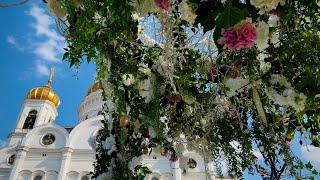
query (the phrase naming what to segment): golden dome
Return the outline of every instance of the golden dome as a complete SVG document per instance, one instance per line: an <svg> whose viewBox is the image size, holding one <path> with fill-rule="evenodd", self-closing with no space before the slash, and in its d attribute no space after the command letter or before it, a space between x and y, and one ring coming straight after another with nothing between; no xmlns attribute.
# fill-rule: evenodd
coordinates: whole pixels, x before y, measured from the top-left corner
<svg viewBox="0 0 320 180"><path fill-rule="evenodd" d="M51 86L52 78L54 74L54 69L51 69L51 70L48 82L46 85L31 89L28 93L27 95L27 99L28 99L47 100L53 103L55 107L58 107L60 103L59 97L58 96L54 91Z"/></svg>
<svg viewBox="0 0 320 180"><path fill-rule="evenodd" d="M60 103L59 97L58 96L51 87L50 84L49 84L35 88L32 89L28 92L27 99L34 99L43 100L47 100L53 103L55 107L58 107Z"/></svg>
<svg viewBox="0 0 320 180"><path fill-rule="evenodd" d="M102 85L100 81L96 81L89 89L86 96L88 96L93 93L100 89L102 89Z"/></svg>

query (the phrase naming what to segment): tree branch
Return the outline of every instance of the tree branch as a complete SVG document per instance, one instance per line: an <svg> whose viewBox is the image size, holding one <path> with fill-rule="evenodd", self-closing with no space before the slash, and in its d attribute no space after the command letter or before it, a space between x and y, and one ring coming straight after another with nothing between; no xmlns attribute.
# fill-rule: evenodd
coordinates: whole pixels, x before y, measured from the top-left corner
<svg viewBox="0 0 320 180"><path fill-rule="evenodd" d="M16 3L10 4L1 4L0 2L0 8L15 7L22 5L30 1L31 0L23 0L21 1Z"/></svg>

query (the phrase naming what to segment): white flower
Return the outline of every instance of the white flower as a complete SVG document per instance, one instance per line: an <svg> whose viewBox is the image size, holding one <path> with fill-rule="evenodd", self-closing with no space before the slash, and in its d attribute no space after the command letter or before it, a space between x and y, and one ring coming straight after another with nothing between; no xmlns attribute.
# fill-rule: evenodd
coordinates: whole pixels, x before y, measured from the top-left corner
<svg viewBox="0 0 320 180"><path fill-rule="evenodd" d="M141 63L137 66L139 66L138 70L144 74L150 76L151 76L151 69L147 67L149 66L145 65L147 64Z"/></svg>
<svg viewBox="0 0 320 180"><path fill-rule="evenodd" d="M269 62L265 63L264 61L260 61L260 70L263 74L267 73L270 69L271 67L271 63Z"/></svg>
<svg viewBox="0 0 320 180"><path fill-rule="evenodd" d="M244 79L241 77L239 77L235 79L231 78L227 79L224 83L227 88L229 88L229 90L227 92L227 96L231 97L235 95L236 95L236 91L242 90L240 89L246 86L250 86L248 85L250 81L248 79Z"/></svg>
<svg viewBox="0 0 320 180"><path fill-rule="evenodd" d="M192 23L193 25L197 15L195 14L187 3L188 2L184 1L183 2L179 4L179 8L181 12L181 18L186 21L190 24L192 25Z"/></svg>
<svg viewBox="0 0 320 180"><path fill-rule="evenodd" d="M135 20L139 20L140 18L138 14L137 13L133 13L135 14L132 14L132 18Z"/></svg>
<svg viewBox="0 0 320 180"><path fill-rule="evenodd" d="M250 0L250 3L257 8L260 9L260 13L262 14L266 12L268 12L274 9L276 9L279 4L284 6L285 0Z"/></svg>
<svg viewBox="0 0 320 180"><path fill-rule="evenodd" d="M263 53L259 53L257 57L258 60L260 61L264 61L265 58L269 57L267 54Z"/></svg>
<svg viewBox="0 0 320 180"><path fill-rule="evenodd" d="M270 42L276 47L279 47L280 43L278 42L280 42L279 37L280 39L280 35L278 31L275 31L271 36Z"/></svg>
<svg viewBox="0 0 320 180"><path fill-rule="evenodd" d="M100 13L96 11L94 14L94 17L93 18L94 22L98 24L99 22L102 18L103 17L99 14Z"/></svg>
<svg viewBox="0 0 320 180"><path fill-rule="evenodd" d="M163 76L167 75L170 71L173 65L171 65L173 64L167 61L163 59L165 58L163 56L159 56L159 58L156 63L154 67L155 67L155 68L158 72L159 74Z"/></svg>
<svg viewBox="0 0 320 180"><path fill-rule="evenodd" d="M135 80L133 75L131 74L125 74L123 75L122 76L122 81L124 85L129 86L135 83Z"/></svg>
<svg viewBox="0 0 320 180"><path fill-rule="evenodd" d="M278 92L271 87L267 88L266 94L270 100L271 100L276 104L283 106L289 106L293 107L297 112L302 111L305 107L305 105L307 97L302 93L296 93L294 89L284 76L278 74L275 74L271 75L270 83L274 85L278 84L285 87L286 88L283 92Z"/></svg>
<svg viewBox="0 0 320 180"><path fill-rule="evenodd" d="M110 135L103 143L103 148L106 150L108 150L107 154L109 155L113 152L117 150L116 146L115 143L116 145L115 139L113 135Z"/></svg>
<svg viewBox="0 0 320 180"><path fill-rule="evenodd" d="M151 138L155 138L156 137L156 133L153 127L150 126L148 130L149 130L149 133Z"/></svg>
<svg viewBox="0 0 320 180"><path fill-rule="evenodd" d="M257 30L258 36L255 42L258 49L258 50L263 51L268 47L269 31L269 25L263 21L259 21L256 30Z"/></svg>
<svg viewBox="0 0 320 180"><path fill-rule="evenodd" d="M269 16L268 23L268 25L271 27L276 27L278 23L279 19L280 18L276 15L272 14Z"/></svg>
<svg viewBox="0 0 320 180"><path fill-rule="evenodd" d="M224 4L225 4L227 0L221 0L221 3Z"/></svg>
<svg viewBox="0 0 320 180"><path fill-rule="evenodd" d="M228 111L230 107L229 101L228 101L226 97L221 95L217 95L214 100L213 103L217 106L215 107L219 112L220 113L222 114Z"/></svg>
<svg viewBox="0 0 320 180"><path fill-rule="evenodd" d="M141 97L145 98L145 102L148 103L150 102L153 96L153 86L151 81L152 81L151 79L153 78L150 77L138 83L138 87L137 88Z"/></svg>

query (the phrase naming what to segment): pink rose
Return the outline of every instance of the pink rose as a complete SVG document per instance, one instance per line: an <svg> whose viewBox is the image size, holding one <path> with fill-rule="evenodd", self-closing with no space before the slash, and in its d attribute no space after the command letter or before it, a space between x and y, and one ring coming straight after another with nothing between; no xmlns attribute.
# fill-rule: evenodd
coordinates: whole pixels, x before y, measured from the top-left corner
<svg viewBox="0 0 320 180"><path fill-rule="evenodd" d="M239 50L245 48L251 48L254 46L254 42L257 38L257 32L255 27L252 23L252 20L249 18L245 20L243 20L237 24L233 27L228 29L222 29L221 35L223 36L218 40L219 45L220 44L225 46L223 47L232 50Z"/></svg>
<svg viewBox="0 0 320 180"><path fill-rule="evenodd" d="M169 9L169 0L154 0L154 1L158 7L166 11L170 10Z"/></svg>

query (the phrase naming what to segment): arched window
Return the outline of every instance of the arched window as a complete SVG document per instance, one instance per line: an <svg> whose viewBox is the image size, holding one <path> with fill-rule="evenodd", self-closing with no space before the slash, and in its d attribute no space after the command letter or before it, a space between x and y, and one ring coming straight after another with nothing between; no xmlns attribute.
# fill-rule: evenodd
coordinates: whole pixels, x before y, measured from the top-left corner
<svg viewBox="0 0 320 180"><path fill-rule="evenodd" d="M87 176L83 176L82 175L81 180L89 180L89 177Z"/></svg>
<svg viewBox="0 0 320 180"><path fill-rule="evenodd" d="M35 123L37 116L37 111L35 110L31 110L33 111L30 111L24 123L23 128L24 129L32 129Z"/></svg>
<svg viewBox="0 0 320 180"><path fill-rule="evenodd" d="M42 180L43 179L41 175L38 175L34 177L33 180Z"/></svg>

